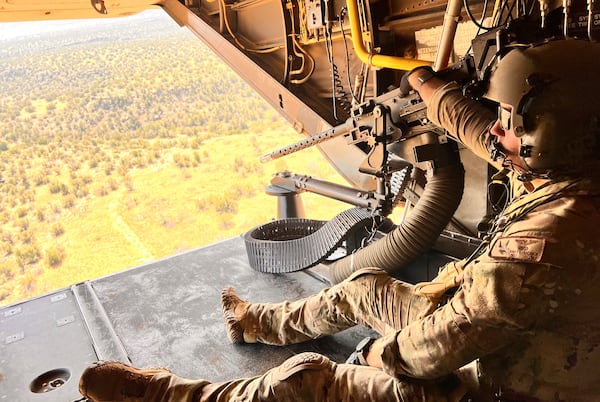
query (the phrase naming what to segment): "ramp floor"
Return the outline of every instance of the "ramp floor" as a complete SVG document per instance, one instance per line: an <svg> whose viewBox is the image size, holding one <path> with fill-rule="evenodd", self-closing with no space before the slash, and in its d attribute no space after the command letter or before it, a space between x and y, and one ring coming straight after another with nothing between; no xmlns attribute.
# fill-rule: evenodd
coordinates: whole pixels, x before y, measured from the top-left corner
<svg viewBox="0 0 600 402"><path fill-rule="evenodd" d="M251 301L271 302L297 299L319 291L327 285L316 270L276 275L259 273L250 269L242 238L235 238L101 278L83 283L34 299L0 309L0 401L33 401L63 402L78 400L77 384L80 374L89 363L98 360L120 360L142 367L166 367L181 376L215 381L257 375L282 362L292 355L306 351L317 351L339 362L345 360L360 340L371 332L362 328L355 328L336 335L296 345L280 347L261 345L231 345L227 339L220 309L220 290L229 286L234 287L240 296Z"/></svg>

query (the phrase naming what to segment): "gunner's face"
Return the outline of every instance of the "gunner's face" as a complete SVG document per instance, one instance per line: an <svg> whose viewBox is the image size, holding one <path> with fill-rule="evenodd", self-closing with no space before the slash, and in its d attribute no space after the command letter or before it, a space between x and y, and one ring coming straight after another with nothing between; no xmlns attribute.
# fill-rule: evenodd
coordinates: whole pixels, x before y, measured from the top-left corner
<svg viewBox="0 0 600 402"><path fill-rule="evenodd" d="M514 163L518 163L519 157L520 141L515 134L511 119L512 111L512 106L505 104L500 104L498 111L498 118L493 126L491 127L490 132L495 138L496 146L505 155L502 162Z"/></svg>

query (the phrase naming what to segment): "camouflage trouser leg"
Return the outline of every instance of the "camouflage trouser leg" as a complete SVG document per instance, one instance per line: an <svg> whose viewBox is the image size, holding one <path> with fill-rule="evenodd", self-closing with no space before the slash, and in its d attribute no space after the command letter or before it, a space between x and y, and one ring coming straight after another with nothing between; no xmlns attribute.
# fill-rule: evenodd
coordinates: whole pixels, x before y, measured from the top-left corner
<svg viewBox="0 0 600 402"><path fill-rule="evenodd" d="M366 268L358 271L342 282L330 288L325 289L315 295L297 301L277 303L251 303L244 321L244 336L246 340L278 345L301 342L336 333L359 324L366 326L382 334L401 329L416 318L430 310L432 304L425 298L413 295L413 286L390 277L385 271L375 268Z"/></svg>
<svg viewBox="0 0 600 402"><path fill-rule="evenodd" d="M302 402L352 401L356 402L369 401L411 401L444 402L453 400L449 396L456 384L452 382L414 381L402 381L394 378L375 368L370 367L335 363L324 356L314 353L302 353L289 359L280 366L270 370L263 375L253 378L210 384L203 387L198 402L251 401L287 401Z"/></svg>

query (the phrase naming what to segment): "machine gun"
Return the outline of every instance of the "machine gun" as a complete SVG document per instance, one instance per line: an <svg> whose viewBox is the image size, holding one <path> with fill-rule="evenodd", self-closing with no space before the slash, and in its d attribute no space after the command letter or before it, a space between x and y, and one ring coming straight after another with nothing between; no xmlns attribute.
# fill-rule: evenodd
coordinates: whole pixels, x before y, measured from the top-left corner
<svg viewBox="0 0 600 402"><path fill-rule="evenodd" d="M405 199L416 205L419 199L427 199L425 208L416 208L408 220L411 226L420 221L421 239L426 239L425 243L415 245L407 259L419 253L429 245L430 239L436 237L450 219L461 198L464 173L455 143L446 139L444 130L433 124L427 117L425 104L415 91L407 93L398 88L354 107L348 120L340 125L265 155L260 159L265 162L302 150L337 136L345 136L347 144L358 146L365 150L365 158L359 168L360 172L373 176L377 183L375 191L365 191L287 172L280 172L273 179L266 192L279 196L279 219L249 230L244 236L250 266L257 271L275 273L292 272L313 266L325 260L345 241L347 255L376 239L374 234L404 232L401 224L399 228L386 218L400 201ZM359 207L342 212L328 222L305 219L295 203L297 192L309 191L352 204ZM426 165L444 172L435 174L427 180L427 187L421 195L409 184L418 182L424 166L419 165ZM436 197L443 204L430 211L432 197ZM447 71L446 78L460 70L456 67ZM425 214L430 222L422 222ZM470 62L462 66L473 66Z"/></svg>
<svg viewBox="0 0 600 402"><path fill-rule="evenodd" d="M355 145L366 151L366 156L359 168L360 172L375 177L377 183L375 191L366 191L323 181L309 176L282 172L275 175L268 190L272 194L280 195L285 202L292 203L290 195L303 191L308 191L372 210L376 214L384 217L390 214L396 205L405 197L415 201L416 195L406 188L414 165L431 161L435 167L442 166L455 157L455 149L451 144L447 143L444 130L432 123L427 117L425 104L417 93L413 91L407 93L400 88L395 88L388 92L352 108L349 117L344 123L262 156L259 160L267 162L300 151L336 137L344 136L348 145ZM472 81L476 75L472 57L466 57L458 63L437 73L442 79L464 82ZM296 216L301 215L297 206L283 206L279 204L280 217Z"/></svg>
<svg viewBox="0 0 600 402"><path fill-rule="evenodd" d="M434 132L436 137L444 132L435 126L426 118L426 107L416 92L403 97L398 88L381 96L353 108L349 119L340 125L265 155L260 160L264 162L272 160L297 152L338 136L345 136L347 145L356 145L367 150L366 156L359 169L360 172L374 176L377 182L377 189L373 191L363 191L312 178L308 176L291 174L287 172L278 173L271 182L272 186L282 187L290 191L309 191L375 211L380 215L387 216L398 201L398 193L411 164L391 154L388 149L389 144L403 140L407 140L427 132Z"/></svg>

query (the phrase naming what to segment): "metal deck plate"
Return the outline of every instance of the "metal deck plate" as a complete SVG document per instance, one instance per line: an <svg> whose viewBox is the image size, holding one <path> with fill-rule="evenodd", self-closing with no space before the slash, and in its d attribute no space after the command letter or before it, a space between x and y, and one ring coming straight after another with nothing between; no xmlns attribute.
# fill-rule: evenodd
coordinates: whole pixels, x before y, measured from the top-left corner
<svg viewBox="0 0 600 402"><path fill-rule="evenodd" d="M301 344L281 347L261 345L231 345L227 339L220 308L220 290L228 286L234 287L240 296L250 301L272 302L298 299L319 291L327 284L315 278L320 275L303 272L275 275L250 270L242 238L235 238L85 283L38 298L0 309L0 401L22 402L69 402L78 398L77 385L80 374L88 364L99 359L129 361L138 367L165 367L182 376L216 381L257 375L279 364L292 355L306 351L317 351L339 362L345 360L360 340L372 332L362 328L355 328L336 335ZM37 377L48 372L59 380L47 392L34 393L30 389Z"/></svg>
<svg viewBox="0 0 600 402"><path fill-rule="evenodd" d="M77 384L79 376L87 364L97 356L94 349L75 297L69 289L32 300L0 310L0 401L15 402L34 402L38 401L59 402L69 402L75 400L78 395ZM44 372L50 377L44 378Z"/></svg>
<svg viewBox="0 0 600 402"><path fill-rule="evenodd" d="M279 347L260 345L231 345L226 336L220 305L220 290L229 286L234 287L240 296L250 301L270 302L299 299L323 289L326 285L304 272L278 275L259 273L250 269L242 239L236 238L195 251L183 254L136 269L130 270L94 282L93 286L132 361L139 366L164 366L183 376L206 379L216 381L260 374L295 354L305 351L318 351L338 361L345 359L366 332L354 330L331 337L298 345Z"/></svg>

